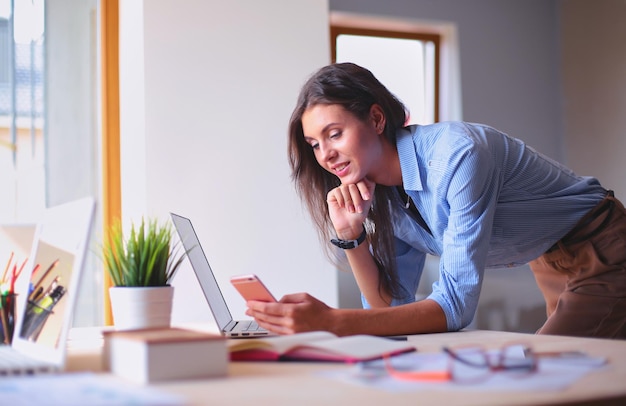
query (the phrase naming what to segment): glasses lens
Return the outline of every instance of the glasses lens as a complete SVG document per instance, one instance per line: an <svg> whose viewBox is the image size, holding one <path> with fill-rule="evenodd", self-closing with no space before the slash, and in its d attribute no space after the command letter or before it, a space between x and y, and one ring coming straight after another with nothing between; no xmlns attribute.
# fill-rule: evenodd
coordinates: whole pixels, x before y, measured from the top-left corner
<svg viewBox="0 0 626 406"><path fill-rule="evenodd" d="M451 362L450 366L453 379L457 382L464 383L471 383L481 381L485 379L489 376L490 372L486 352L481 348L461 348L447 351L451 356L450 362Z"/></svg>
<svg viewBox="0 0 626 406"><path fill-rule="evenodd" d="M454 380L461 383L473 383L482 381L487 379L494 374L505 374L510 377L524 377L529 375L536 371L536 358L531 350L521 345L511 345L495 351L491 350L487 351L480 347L476 347L449 349L444 349L450 355L450 369Z"/></svg>
<svg viewBox="0 0 626 406"><path fill-rule="evenodd" d="M529 350L523 346L519 345L515 345L513 346L508 346L502 349L500 357L499 369L505 370L511 373L522 374L526 374L535 370L536 361L534 354Z"/></svg>

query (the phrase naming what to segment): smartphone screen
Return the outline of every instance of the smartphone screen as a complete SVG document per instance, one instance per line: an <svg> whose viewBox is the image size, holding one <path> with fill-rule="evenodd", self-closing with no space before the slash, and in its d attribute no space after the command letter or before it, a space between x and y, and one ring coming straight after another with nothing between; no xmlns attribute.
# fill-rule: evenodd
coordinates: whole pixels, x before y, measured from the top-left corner
<svg viewBox="0 0 626 406"><path fill-rule="evenodd" d="M230 280L233 285L246 300L255 300L269 302L276 302L276 300L272 294L256 275L250 274L251 275L233 276Z"/></svg>

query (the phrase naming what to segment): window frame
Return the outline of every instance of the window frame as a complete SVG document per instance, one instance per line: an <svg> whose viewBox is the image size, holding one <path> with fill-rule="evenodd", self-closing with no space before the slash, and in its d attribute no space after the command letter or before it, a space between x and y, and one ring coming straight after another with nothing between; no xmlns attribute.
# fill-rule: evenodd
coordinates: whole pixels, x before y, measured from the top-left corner
<svg viewBox="0 0 626 406"><path fill-rule="evenodd" d="M330 24L330 43L331 59L332 63L336 63L336 51L337 37L340 35L351 35L401 39L416 40L426 42L430 42L434 44L434 61L435 65L434 70L434 122L439 122L440 94L440 75L441 53L441 35L432 33L404 31L399 30L381 29L366 28L334 23Z"/></svg>

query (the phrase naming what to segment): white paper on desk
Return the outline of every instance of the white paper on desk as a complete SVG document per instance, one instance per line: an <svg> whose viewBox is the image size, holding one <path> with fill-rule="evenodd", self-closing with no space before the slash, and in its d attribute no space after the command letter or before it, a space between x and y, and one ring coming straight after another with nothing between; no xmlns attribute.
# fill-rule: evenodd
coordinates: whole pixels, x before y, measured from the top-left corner
<svg viewBox="0 0 626 406"><path fill-rule="evenodd" d="M75 373L4 378L0 379L0 404L16 406L25 405L54 405L75 406L96 405L101 406L135 405L167 406L182 405L186 403L182 397L151 388L131 384L113 376L92 374L93 373Z"/></svg>
<svg viewBox="0 0 626 406"><path fill-rule="evenodd" d="M355 365L349 369L321 372L323 376L336 380L352 384L394 392L402 392L423 390L500 391L554 391L563 390L587 374L604 366L603 360L589 357L588 362L552 359L540 359L537 372L522 377L509 375L505 372L491 373L487 379L472 383L403 381L390 377L386 371L383 361L371 361L367 363ZM441 371L447 368L448 356L442 353L412 353L397 356L393 359L394 366L401 368L411 365L414 370L433 371Z"/></svg>

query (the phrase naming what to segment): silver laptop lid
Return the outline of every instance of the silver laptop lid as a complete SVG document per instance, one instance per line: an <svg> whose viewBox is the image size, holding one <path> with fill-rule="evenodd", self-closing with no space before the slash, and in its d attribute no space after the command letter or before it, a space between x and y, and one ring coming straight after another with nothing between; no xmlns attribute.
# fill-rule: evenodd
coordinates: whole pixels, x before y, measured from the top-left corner
<svg viewBox="0 0 626 406"><path fill-rule="evenodd" d="M216 322L221 331L228 331L227 325L233 320L215 277L202 248L196 233L190 220L182 216L170 212L172 220L189 259L189 260Z"/></svg>

